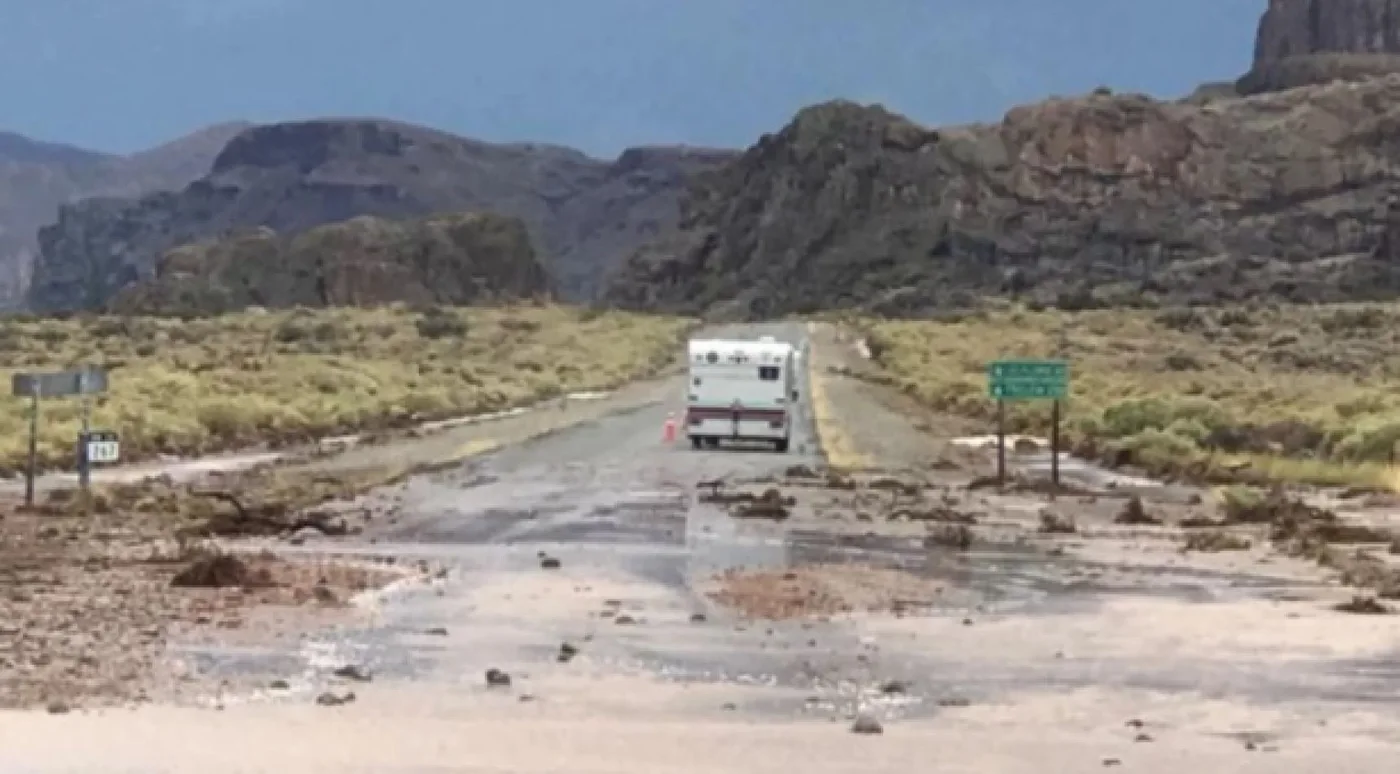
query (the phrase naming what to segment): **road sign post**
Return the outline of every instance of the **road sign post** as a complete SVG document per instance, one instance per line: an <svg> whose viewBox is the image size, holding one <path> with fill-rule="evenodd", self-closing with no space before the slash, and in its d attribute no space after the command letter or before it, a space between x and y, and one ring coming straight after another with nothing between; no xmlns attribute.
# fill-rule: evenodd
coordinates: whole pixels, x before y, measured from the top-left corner
<svg viewBox="0 0 1400 774"><path fill-rule="evenodd" d="M34 506L37 465L37 436L40 399L46 397L58 397L81 396L83 401L82 416L82 428L76 453L80 488L86 501L89 486L87 437L90 430L90 396L106 392L108 384L106 371L86 366L77 370L42 373L19 373L12 376L12 394L17 397L30 397L30 413L28 455L26 474L25 503L28 508Z"/></svg>
<svg viewBox="0 0 1400 774"><path fill-rule="evenodd" d="M998 360L987 365L989 396L997 402L997 473L999 486L1005 485L1005 403L1009 401L1052 400L1051 457L1051 482L1057 487L1059 483L1059 438L1060 402L1067 396L1069 376L1068 362L1061 360Z"/></svg>

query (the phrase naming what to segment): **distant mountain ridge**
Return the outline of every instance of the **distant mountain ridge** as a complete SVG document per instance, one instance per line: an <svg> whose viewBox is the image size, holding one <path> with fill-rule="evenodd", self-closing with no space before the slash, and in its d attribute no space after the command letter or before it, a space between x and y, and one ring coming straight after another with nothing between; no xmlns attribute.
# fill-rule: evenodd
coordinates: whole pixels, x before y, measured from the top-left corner
<svg viewBox="0 0 1400 774"><path fill-rule="evenodd" d="M737 155L732 151L678 147L631 148L612 162L594 159L574 149L530 143L491 144L401 122L358 118L297 121L251 127L228 140L205 174L178 191L158 191L134 200L95 198L61 207L57 222L39 231L40 254L28 296L32 308L43 311L104 307L123 287L154 278L160 255L180 245L208 241L241 229L266 227L286 236L364 215L404 220L446 213L492 213L521 219L562 297L572 300L592 298L613 266L643 244L676 229L679 198L695 176L717 168Z"/></svg>
<svg viewBox="0 0 1400 774"><path fill-rule="evenodd" d="M11 132L0 132L0 307L13 306L22 300L38 250L37 235L39 228L55 221L60 205L93 196L137 196L154 191L180 188L209 169L212 160L230 138L252 125L245 122L231 122L207 127L155 148L127 156L107 154L66 145L39 141Z"/></svg>

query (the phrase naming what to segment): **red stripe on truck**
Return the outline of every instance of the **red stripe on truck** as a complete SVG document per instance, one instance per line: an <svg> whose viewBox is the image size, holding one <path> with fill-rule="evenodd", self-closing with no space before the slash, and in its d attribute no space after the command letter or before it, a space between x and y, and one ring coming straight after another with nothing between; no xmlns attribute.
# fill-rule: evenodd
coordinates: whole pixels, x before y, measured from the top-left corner
<svg viewBox="0 0 1400 774"><path fill-rule="evenodd" d="M737 413L737 418L742 421L763 421L786 420L787 411L780 409L755 409L749 408L737 409L711 408L688 408L687 413L687 422L696 422L709 419L732 421Z"/></svg>

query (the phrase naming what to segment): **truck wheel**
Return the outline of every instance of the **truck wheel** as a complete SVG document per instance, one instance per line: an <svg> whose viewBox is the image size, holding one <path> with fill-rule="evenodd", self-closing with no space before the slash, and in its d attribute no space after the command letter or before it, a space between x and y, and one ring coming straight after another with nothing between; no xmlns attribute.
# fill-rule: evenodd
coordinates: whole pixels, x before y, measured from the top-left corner
<svg viewBox="0 0 1400 774"><path fill-rule="evenodd" d="M693 449L697 450L701 449L702 445L702 438L693 436L690 439Z"/></svg>
<svg viewBox="0 0 1400 774"><path fill-rule="evenodd" d="M786 453L789 448L789 439L782 439L775 442L776 451L780 453Z"/></svg>

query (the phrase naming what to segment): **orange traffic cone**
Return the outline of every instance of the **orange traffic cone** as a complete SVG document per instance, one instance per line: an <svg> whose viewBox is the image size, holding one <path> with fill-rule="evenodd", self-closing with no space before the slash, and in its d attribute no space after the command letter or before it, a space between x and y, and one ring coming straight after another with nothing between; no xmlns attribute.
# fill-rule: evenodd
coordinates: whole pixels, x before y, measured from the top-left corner
<svg viewBox="0 0 1400 774"><path fill-rule="evenodd" d="M663 442L668 443L675 442L677 429L675 415L674 413L669 413L663 427Z"/></svg>

